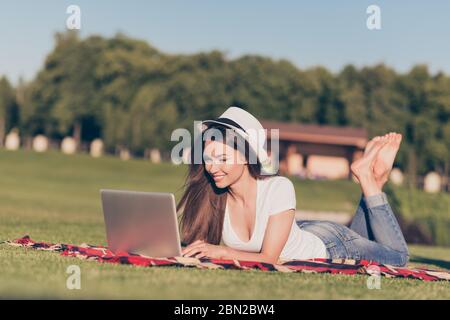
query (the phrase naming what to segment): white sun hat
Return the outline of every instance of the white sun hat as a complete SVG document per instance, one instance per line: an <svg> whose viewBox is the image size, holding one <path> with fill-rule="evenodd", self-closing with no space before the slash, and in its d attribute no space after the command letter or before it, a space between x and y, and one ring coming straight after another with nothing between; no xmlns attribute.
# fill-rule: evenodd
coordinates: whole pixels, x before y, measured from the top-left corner
<svg viewBox="0 0 450 320"><path fill-rule="evenodd" d="M207 125L214 123L220 124L229 128L230 128L246 140L256 155L264 170L270 163L270 159L265 148L267 142L266 133L264 128L257 118L247 111L239 107L231 106L217 118L213 120L206 120L202 121L204 131Z"/></svg>

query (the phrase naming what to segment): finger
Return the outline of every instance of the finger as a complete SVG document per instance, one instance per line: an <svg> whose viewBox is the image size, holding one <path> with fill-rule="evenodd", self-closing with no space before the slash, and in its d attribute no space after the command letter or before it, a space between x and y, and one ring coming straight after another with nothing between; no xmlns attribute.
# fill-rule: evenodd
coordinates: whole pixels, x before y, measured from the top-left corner
<svg viewBox="0 0 450 320"><path fill-rule="evenodd" d="M197 240L193 242L186 247L191 247L196 245L199 244L203 243L203 240Z"/></svg>
<svg viewBox="0 0 450 320"><path fill-rule="evenodd" d="M181 256L188 257L195 253L196 252L198 251L193 250L189 250L187 251L182 254L183 255Z"/></svg>
<svg viewBox="0 0 450 320"><path fill-rule="evenodd" d="M201 252L196 255L195 254L195 258L202 258L207 256L206 252L203 251Z"/></svg>
<svg viewBox="0 0 450 320"><path fill-rule="evenodd" d="M197 248L192 247L188 247L184 249L183 252L183 256L187 256L188 255Z"/></svg>
<svg viewBox="0 0 450 320"><path fill-rule="evenodd" d="M183 248L182 249L181 251L182 253L183 254L193 248L191 246L187 246Z"/></svg>
<svg viewBox="0 0 450 320"><path fill-rule="evenodd" d="M194 245L188 249L201 248L199 249L206 248L206 244L204 243L201 243Z"/></svg>
<svg viewBox="0 0 450 320"><path fill-rule="evenodd" d="M202 251L201 248L193 248L187 251L187 252L183 254L183 256L187 256L188 257L193 255L197 253Z"/></svg>
<svg viewBox="0 0 450 320"><path fill-rule="evenodd" d="M185 247L183 250L187 250L198 246L199 245L200 245L204 242L198 241L196 241L192 243Z"/></svg>

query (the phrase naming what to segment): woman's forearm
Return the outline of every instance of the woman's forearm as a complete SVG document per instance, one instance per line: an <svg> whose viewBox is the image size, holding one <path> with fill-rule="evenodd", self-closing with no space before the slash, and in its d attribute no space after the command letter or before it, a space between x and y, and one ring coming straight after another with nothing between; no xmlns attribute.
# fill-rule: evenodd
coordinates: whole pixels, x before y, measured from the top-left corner
<svg viewBox="0 0 450 320"><path fill-rule="evenodd" d="M254 261L269 263L275 263L279 260L275 257L270 257L263 253L255 252L250 252L238 250L228 247L226 247L225 254L223 257L223 259Z"/></svg>

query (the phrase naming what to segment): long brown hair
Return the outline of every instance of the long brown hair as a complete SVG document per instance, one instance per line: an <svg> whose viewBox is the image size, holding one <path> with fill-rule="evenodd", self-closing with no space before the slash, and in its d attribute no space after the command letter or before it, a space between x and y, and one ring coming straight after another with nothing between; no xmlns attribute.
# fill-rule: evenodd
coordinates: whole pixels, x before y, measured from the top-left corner
<svg viewBox="0 0 450 320"><path fill-rule="evenodd" d="M221 240L224 216L227 198L227 194L228 188L217 188L212 178L206 170L204 162L203 155L201 164L194 164L194 152L191 153L191 161L184 185L185 191L177 206L177 212L183 208L183 212L181 216L181 237L184 242L188 244L196 240L203 240L212 244L219 244ZM245 146L245 156L249 172L252 177L256 179L265 179L271 175L261 175L261 162L254 163L250 163L249 158L252 151L247 141L237 134L226 134L227 130L232 130L217 123L209 124L207 129L215 129L219 130L224 138L224 142L238 150L239 142L236 140L241 139ZM206 130L199 137L202 141L202 150L204 150L205 142L203 137ZM195 141L190 149L194 151Z"/></svg>

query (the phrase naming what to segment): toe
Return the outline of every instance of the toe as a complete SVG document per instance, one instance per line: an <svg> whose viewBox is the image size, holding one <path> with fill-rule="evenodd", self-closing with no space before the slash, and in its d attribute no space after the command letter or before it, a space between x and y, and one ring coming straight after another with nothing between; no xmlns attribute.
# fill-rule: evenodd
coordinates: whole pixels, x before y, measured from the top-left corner
<svg viewBox="0 0 450 320"><path fill-rule="evenodd" d="M388 138L389 142L392 142L394 137L394 134L392 133L390 133Z"/></svg>
<svg viewBox="0 0 450 320"><path fill-rule="evenodd" d="M378 150L388 142L388 140L387 139L383 139L381 140L376 142L372 150Z"/></svg>

